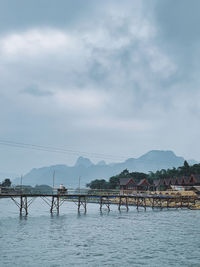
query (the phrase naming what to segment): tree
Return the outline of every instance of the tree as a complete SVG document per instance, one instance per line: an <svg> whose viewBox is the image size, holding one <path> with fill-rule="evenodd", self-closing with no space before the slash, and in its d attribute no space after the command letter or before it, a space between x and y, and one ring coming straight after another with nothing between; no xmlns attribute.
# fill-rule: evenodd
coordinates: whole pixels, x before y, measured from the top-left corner
<svg viewBox="0 0 200 267"><path fill-rule="evenodd" d="M6 178L1 184L2 187L10 187L11 186L11 182L10 179Z"/></svg>
<svg viewBox="0 0 200 267"><path fill-rule="evenodd" d="M129 171L126 169L124 170L119 174L120 178L126 177L130 175Z"/></svg>
<svg viewBox="0 0 200 267"><path fill-rule="evenodd" d="M184 164L184 165L178 168L180 173L180 175L183 175L187 176L191 174L192 167L191 169L187 161L185 159Z"/></svg>
<svg viewBox="0 0 200 267"><path fill-rule="evenodd" d="M108 182L103 179L99 180L97 179L95 180L94 180L87 184L86 186L91 188L92 189L107 189L108 187Z"/></svg>
<svg viewBox="0 0 200 267"><path fill-rule="evenodd" d="M114 176L110 178L109 181L109 188L111 189L115 189L119 187L119 177L118 176Z"/></svg>

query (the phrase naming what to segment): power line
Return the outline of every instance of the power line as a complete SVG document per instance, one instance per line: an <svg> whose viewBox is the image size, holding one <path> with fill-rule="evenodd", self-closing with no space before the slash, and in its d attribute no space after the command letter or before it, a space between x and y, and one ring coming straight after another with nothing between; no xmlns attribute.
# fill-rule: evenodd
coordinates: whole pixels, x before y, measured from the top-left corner
<svg viewBox="0 0 200 267"><path fill-rule="evenodd" d="M124 156L122 156L111 155L105 154L97 153L80 151L76 150L62 148L54 147L50 146L38 145L27 143L16 142L8 140L4 140L0 139L0 145L25 149L29 149L41 151L45 152L60 153L65 154L91 156L97 158L115 160L119 159L123 160L128 158Z"/></svg>

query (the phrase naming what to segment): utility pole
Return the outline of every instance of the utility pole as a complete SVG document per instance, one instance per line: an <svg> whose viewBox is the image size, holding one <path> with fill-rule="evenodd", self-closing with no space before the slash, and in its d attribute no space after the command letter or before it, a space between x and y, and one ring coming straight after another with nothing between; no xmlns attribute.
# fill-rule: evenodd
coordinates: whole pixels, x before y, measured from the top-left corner
<svg viewBox="0 0 200 267"><path fill-rule="evenodd" d="M22 185L23 175L21 175L21 194L22 192Z"/></svg>
<svg viewBox="0 0 200 267"><path fill-rule="evenodd" d="M53 172L53 189L54 191L55 181L55 169Z"/></svg>
<svg viewBox="0 0 200 267"><path fill-rule="evenodd" d="M81 176L79 176L79 194L80 192L80 184Z"/></svg>

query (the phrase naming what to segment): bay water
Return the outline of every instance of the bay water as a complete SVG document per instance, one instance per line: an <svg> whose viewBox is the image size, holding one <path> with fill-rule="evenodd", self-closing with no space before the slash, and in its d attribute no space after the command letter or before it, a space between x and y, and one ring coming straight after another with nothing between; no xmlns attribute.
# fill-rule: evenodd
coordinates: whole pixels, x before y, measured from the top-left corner
<svg viewBox="0 0 200 267"><path fill-rule="evenodd" d="M82 211L79 215L77 212L77 206L72 202L66 202L61 206L59 215L49 213L49 207L42 199L38 198L33 202L29 208L29 215L20 217L18 207L13 203L11 199L0 199L0 266L20 266L24 267L35 266L50 266L54 267L59 266L200 266L200 210L181 210L177 209L173 210L151 210L149 207L145 212L141 207L138 212L135 207L130 207L128 213L124 208L120 213L115 205L111 205L111 210L109 214L105 208L101 213L98 204L87 204L87 214Z"/></svg>

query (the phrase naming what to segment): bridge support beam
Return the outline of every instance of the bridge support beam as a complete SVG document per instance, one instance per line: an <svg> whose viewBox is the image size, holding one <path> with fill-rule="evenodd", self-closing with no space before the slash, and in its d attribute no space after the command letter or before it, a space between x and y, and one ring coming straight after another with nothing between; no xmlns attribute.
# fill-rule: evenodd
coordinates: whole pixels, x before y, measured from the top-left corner
<svg viewBox="0 0 200 267"><path fill-rule="evenodd" d="M102 213L102 208L104 204L107 208L109 213L110 211L110 202L108 197L107 196L107 200L103 200L103 197L101 197L100 200L99 204L100 202L100 210Z"/></svg>
<svg viewBox="0 0 200 267"><path fill-rule="evenodd" d="M128 197L126 197L126 206L127 212L129 210L128 203Z"/></svg>
<svg viewBox="0 0 200 267"><path fill-rule="evenodd" d="M80 212L81 206L83 207L85 214L87 211L87 204L86 197L83 197L83 200L81 196L79 196L78 199L78 212Z"/></svg>
<svg viewBox="0 0 200 267"><path fill-rule="evenodd" d="M120 195L119 200L118 209L120 212L121 209L122 199Z"/></svg>
<svg viewBox="0 0 200 267"><path fill-rule="evenodd" d="M60 197L58 196L52 196L51 206L50 210L50 214L51 212L52 214L55 209L59 215L60 205Z"/></svg>
<svg viewBox="0 0 200 267"><path fill-rule="evenodd" d="M28 213L28 208L32 203L35 199L35 197L31 198L28 202L28 197L27 195L23 195L17 196L17 194L15 198L15 196L10 196L10 197L12 200L16 205L19 208L20 216L24 215L22 214L24 213L27 217ZM20 199L19 200L19 201L16 200Z"/></svg>
<svg viewBox="0 0 200 267"><path fill-rule="evenodd" d="M20 216L22 216L24 210L26 216L27 214L28 216L28 209L27 196L20 196Z"/></svg>

